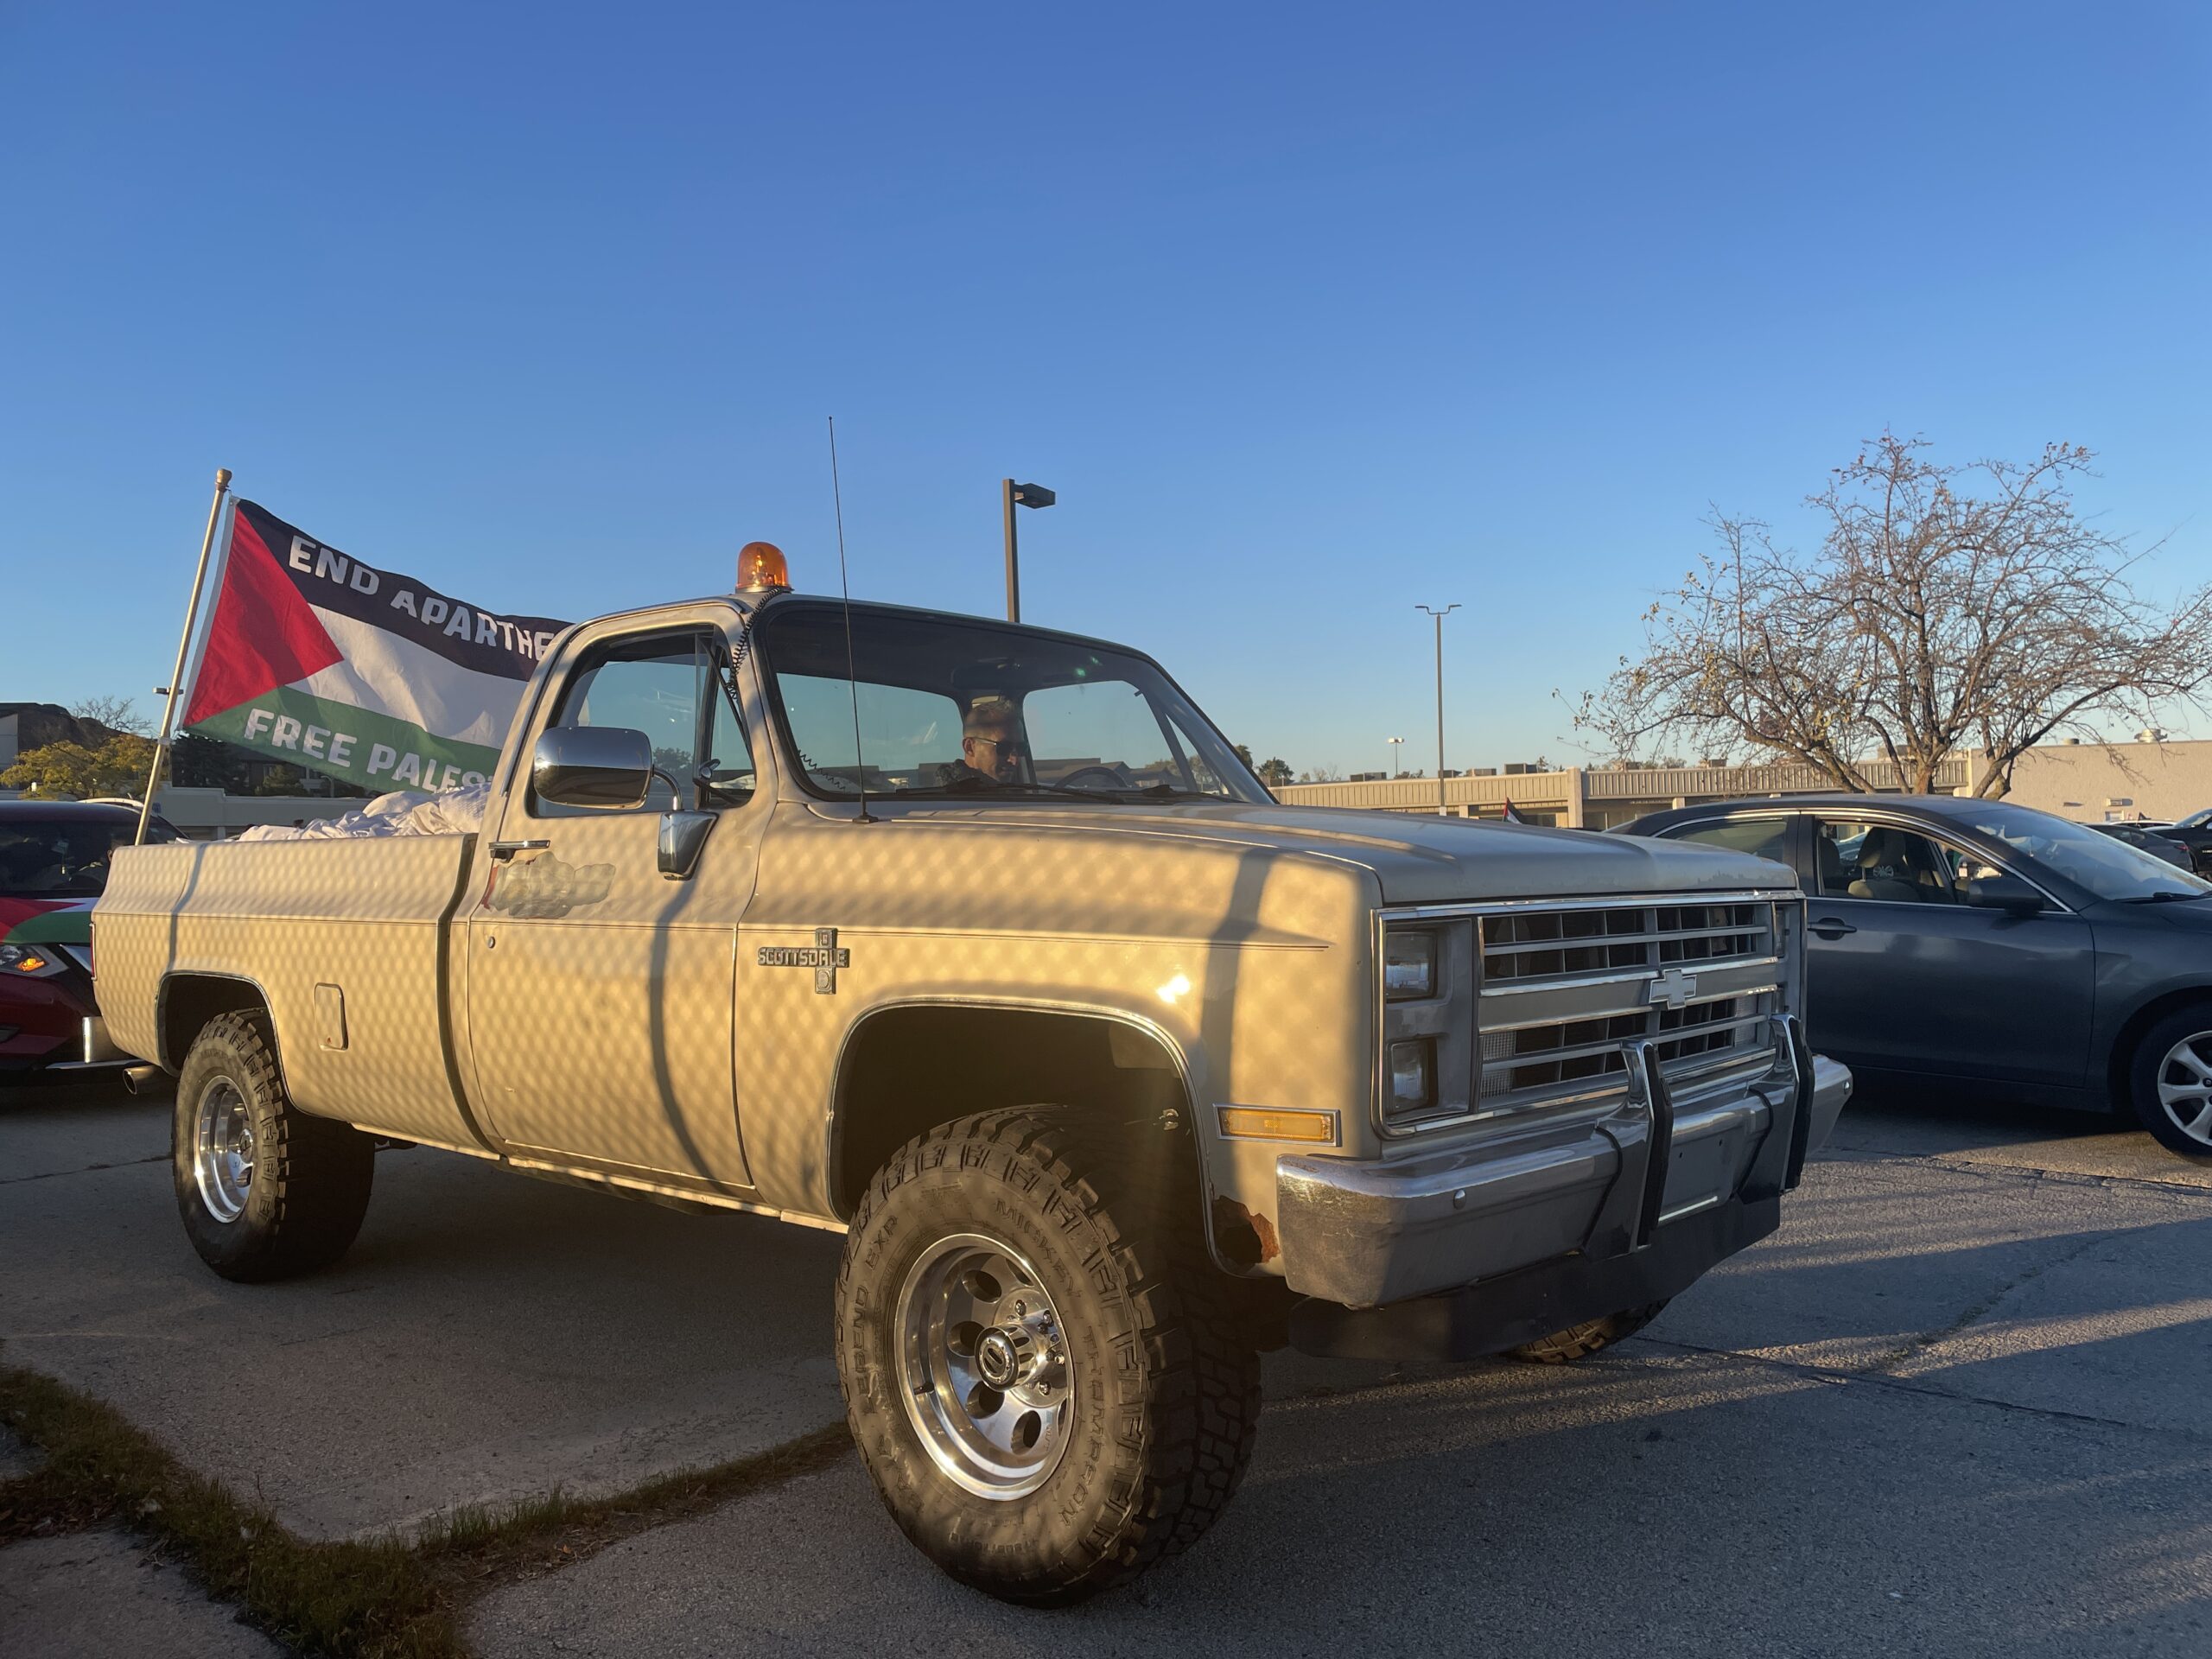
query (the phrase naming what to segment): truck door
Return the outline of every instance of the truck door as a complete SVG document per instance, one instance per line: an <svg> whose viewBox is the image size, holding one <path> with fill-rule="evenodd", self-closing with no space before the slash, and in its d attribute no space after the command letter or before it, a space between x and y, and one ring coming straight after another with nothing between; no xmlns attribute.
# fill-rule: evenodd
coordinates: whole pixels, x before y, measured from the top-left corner
<svg viewBox="0 0 2212 1659"><path fill-rule="evenodd" d="M649 632L587 632L569 649L569 668L535 713L492 836L490 875L467 924L467 1001L475 1092L496 1133L520 1154L720 1191L749 1187L733 1090L735 927L753 887L759 829L767 802L755 802L752 754L718 628L662 626ZM635 809L576 808L534 798L528 759L538 734L551 725L619 727L645 732L661 772L645 804ZM718 817L689 880L664 878L657 861L662 813L694 801Z"/></svg>

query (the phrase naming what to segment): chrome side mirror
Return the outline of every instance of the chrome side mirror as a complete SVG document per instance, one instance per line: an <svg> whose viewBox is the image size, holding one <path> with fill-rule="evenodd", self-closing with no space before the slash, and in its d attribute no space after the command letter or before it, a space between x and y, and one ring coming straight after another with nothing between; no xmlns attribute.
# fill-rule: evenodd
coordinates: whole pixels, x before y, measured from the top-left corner
<svg viewBox="0 0 2212 1659"><path fill-rule="evenodd" d="M628 728L592 727L556 727L542 732L534 747L531 767L531 788L539 798L561 805L604 809L635 809L644 804L650 791L654 771L650 741L644 733Z"/></svg>
<svg viewBox="0 0 2212 1659"><path fill-rule="evenodd" d="M663 813L659 822L658 866L660 874L669 880L688 880L692 875L705 842L719 815L712 811L677 810Z"/></svg>

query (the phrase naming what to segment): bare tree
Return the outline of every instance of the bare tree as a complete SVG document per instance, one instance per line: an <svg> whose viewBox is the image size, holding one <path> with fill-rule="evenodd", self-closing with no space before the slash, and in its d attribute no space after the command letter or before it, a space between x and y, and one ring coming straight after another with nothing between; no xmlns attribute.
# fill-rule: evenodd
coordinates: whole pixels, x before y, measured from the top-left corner
<svg viewBox="0 0 2212 1659"><path fill-rule="evenodd" d="M79 719L90 721L117 733L142 736L152 736L153 721L136 710L134 699L108 696L97 696L82 699L68 706L70 714Z"/></svg>
<svg viewBox="0 0 2212 1659"><path fill-rule="evenodd" d="M1763 522L1715 514L1718 550L1645 613L1646 647L1575 706L1574 721L1623 760L1658 741L1685 741L1700 752L1793 760L1816 766L1843 790L1872 791L1869 762L1888 761L1905 790L1929 792L1943 762L1963 748L1979 747L1987 758L1976 792L2002 795L2021 753L2056 733L2100 739L2113 721L2149 726L2160 703L2205 704L2212 678L2212 588L2197 589L2168 607L2139 595L2128 579L2137 557L2121 539L2099 532L2076 511L2072 487L2093 459L2082 447L2050 445L2032 462L1941 467L1924 456L1925 442L1884 434L1808 500L1827 520L1821 549L1809 556L1777 546Z"/></svg>

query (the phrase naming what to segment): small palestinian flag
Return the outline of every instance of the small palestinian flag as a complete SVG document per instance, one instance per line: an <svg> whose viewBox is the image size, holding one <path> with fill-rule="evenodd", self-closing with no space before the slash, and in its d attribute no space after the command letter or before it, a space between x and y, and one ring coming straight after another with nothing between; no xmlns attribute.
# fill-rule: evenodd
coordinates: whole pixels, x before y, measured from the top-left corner
<svg viewBox="0 0 2212 1659"><path fill-rule="evenodd" d="M211 628L184 716L185 728L373 790L447 790L481 780L493 769L529 677L567 623L478 608L399 573L371 566L319 543L255 504L238 501Z"/></svg>
<svg viewBox="0 0 2212 1659"><path fill-rule="evenodd" d="M1531 822L1516 808L1509 797L1504 799L1503 816L1505 822L1526 824Z"/></svg>

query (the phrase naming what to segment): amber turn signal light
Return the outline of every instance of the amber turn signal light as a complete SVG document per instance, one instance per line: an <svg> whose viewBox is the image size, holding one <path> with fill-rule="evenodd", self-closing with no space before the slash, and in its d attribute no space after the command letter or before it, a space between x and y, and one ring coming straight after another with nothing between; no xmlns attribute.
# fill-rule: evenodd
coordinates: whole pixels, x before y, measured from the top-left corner
<svg viewBox="0 0 2212 1659"><path fill-rule="evenodd" d="M1332 1111L1223 1105L1217 1108L1221 1131L1225 1136L1333 1146L1338 1141L1337 1115Z"/></svg>

